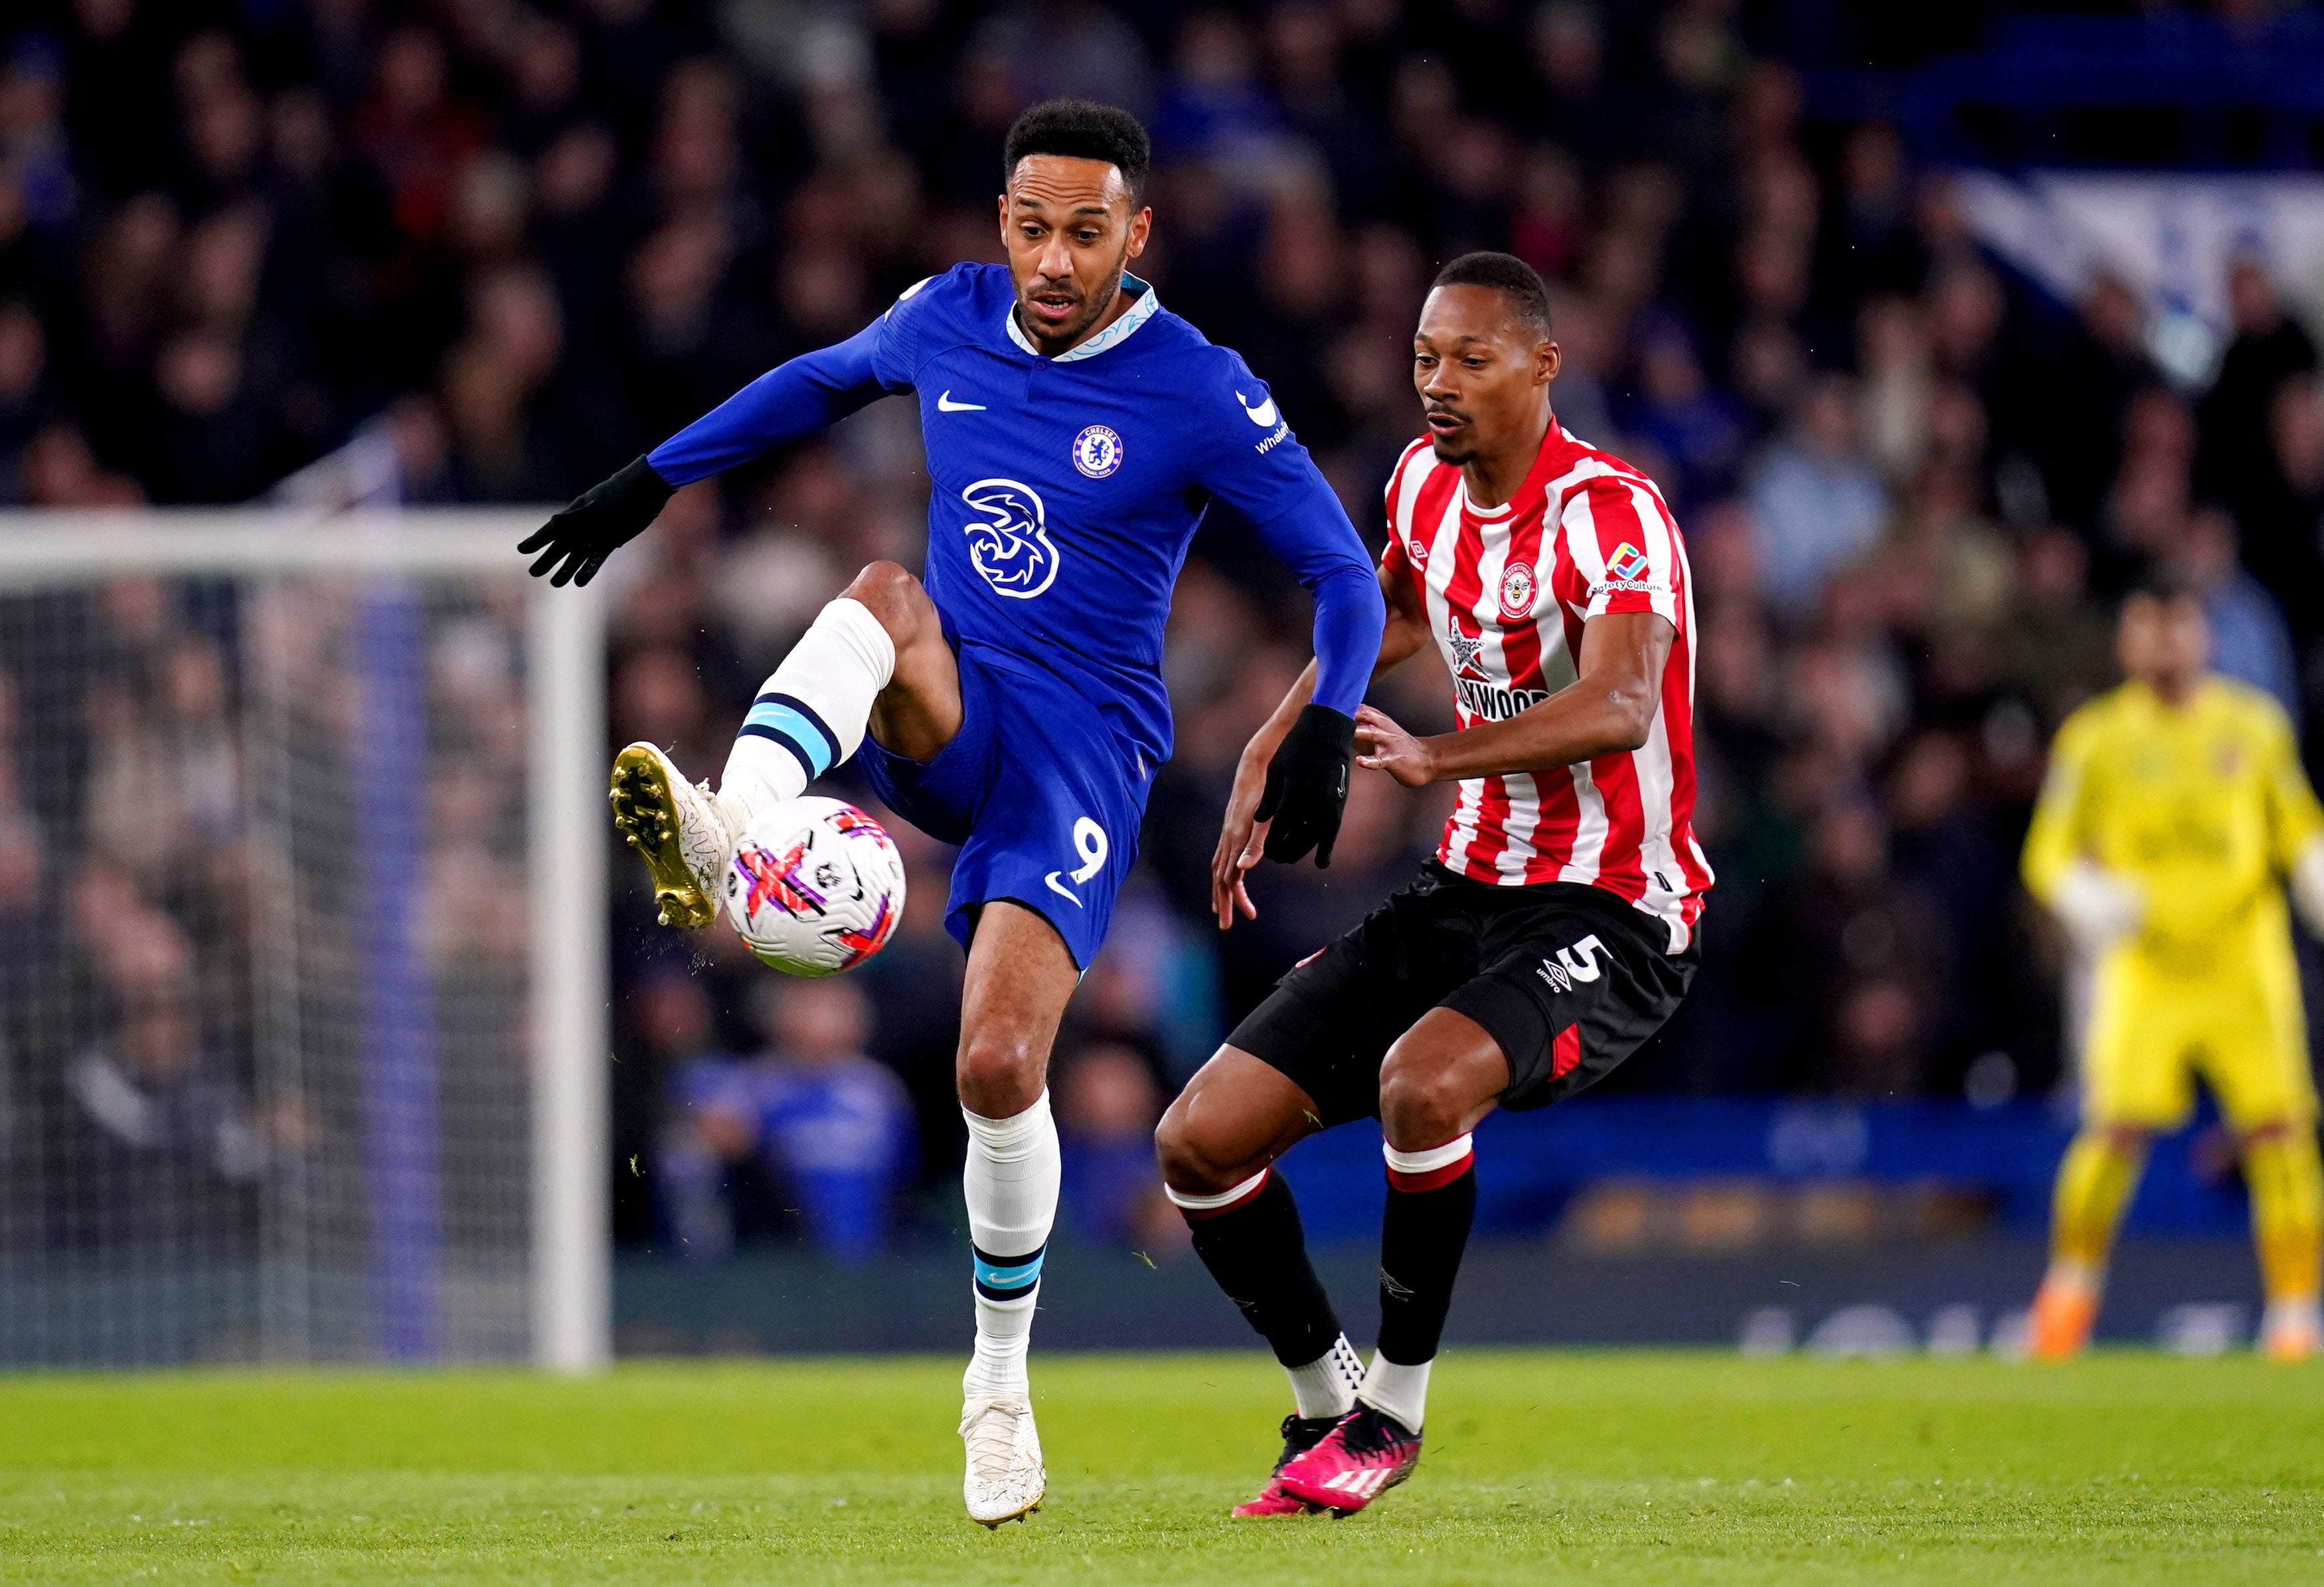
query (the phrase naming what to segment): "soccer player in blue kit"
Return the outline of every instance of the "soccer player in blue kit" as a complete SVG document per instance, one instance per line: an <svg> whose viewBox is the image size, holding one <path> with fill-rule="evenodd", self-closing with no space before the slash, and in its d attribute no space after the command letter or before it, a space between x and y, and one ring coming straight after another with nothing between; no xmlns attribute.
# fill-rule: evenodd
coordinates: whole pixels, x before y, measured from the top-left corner
<svg viewBox="0 0 2324 1587"><path fill-rule="evenodd" d="M757 695L714 793L644 743L622 750L613 770L614 821L650 867L666 925L710 925L742 827L853 754L895 812L958 850L946 923L968 952L956 1078L969 1137L964 1186L973 1250L976 1349L964 1380L964 1498L971 1517L991 1527L1038 1507L1046 1481L1027 1385L1026 1350L1059 1185L1059 1151L1046 1088L1046 1066L1063 1009L1104 937L1115 896L1133 861L1151 775L1172 750L1161 651L1173 586L1194 532L1217 501L1293 568L1314 597L1317 687L1268 773L1268 858L1327 863L1345 799L1357 708L1379 647L1385 607L1365 547L1262 383L1233 352L1213 346L1125 269L1148 238L1147 134L1125 111L1057 99L1028 108L1007 134L999 214L1007 266L964 264L909 289L872 325L844 343L787 362L568 506L520 547L554 583L586 582L607 556L650 524L674 490L822 429L884 394L918 393L932 490L925 575L874 562L823 611Z"/></svg>

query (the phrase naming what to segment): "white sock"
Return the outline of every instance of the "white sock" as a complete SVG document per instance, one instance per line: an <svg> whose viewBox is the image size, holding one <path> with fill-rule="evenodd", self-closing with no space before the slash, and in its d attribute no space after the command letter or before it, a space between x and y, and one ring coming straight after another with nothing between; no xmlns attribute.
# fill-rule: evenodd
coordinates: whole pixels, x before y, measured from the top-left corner
<svg viewBox="0 0 2324 1587"><path fill-rule="evenodd" d="M1421 1431L1425 1410L1428 1379L1433 1361L1408 1365L1390 1362L1376 1352L1356 1397L1360 1402L1388 1416L1416 1435Z"/></svg>
<svg viewBox="0 0 2324 1587"><path fill-rule="evenodd" d="M2280 1331L2315 1333L2324 1329L2324 1309L2316 1295L2301 1296L2281 1296L2266 1302L2263 1321L2262 1338Z"/></svg>
<svg viewBox="0 0 2324 1587"><path fill-rule="evenodd" d="M1054 1222L1061 1174L1058 1140L1046 1089L1029 1108L1007 1119L990 1119L963 1109L970 1137L964 1174L964 1196L974 1250L976 1349L963 1382L969 1396L1014 1396L1028 1392L1026 1361L1045 1248Z"/></svg>
<svg viewBox="0 0 2324 1587"><path fill-rule="evenodd" d="M1303 1418L1340 1417L1353 1410L1355 1392L1364 1377L1363 1364L1343 1333L1323 1356L1306 1365L1286 1368L1294 1390L1296 1414Z"/></svg>
<svg viewBox="0 0 2324 1587"><path fill-rule="evenodd" d="M860 747L873 701L892 678L896 658L893 641L866 605L844 596L828 603L763 686L739 732L722 777L718 799L739 830L757 815L798 797L811 781L852 756Z"/></svg>

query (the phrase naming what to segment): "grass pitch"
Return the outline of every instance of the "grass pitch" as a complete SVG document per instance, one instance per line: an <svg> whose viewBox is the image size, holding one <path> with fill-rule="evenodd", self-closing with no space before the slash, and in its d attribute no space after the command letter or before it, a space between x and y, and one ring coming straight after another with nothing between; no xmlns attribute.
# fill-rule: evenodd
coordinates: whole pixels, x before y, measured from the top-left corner
<svg viewBox="0 0 2324 1587"><path fill-rule="evenodd" d="M1694 1353L1461 1352L1437 1369L1425 1459L1414 1480L1357 1518L1231 1523L1223 1513L1261 1478L1286 1396L1279 1373L1258 1356L1035 1358L1035 1381L1052 1480L1046 1510L992 1534L966 1522L958 1506L957 1362L913 1360L637 1366L587 1383L480 1372L282 1375L252 1372L0 1378L0 1582L1266 1582L1274 1587L1535 1582L2324 1582L2324 1370L2112 1353L2059 1370L1976 1361L1840 1363Z"/></svg>

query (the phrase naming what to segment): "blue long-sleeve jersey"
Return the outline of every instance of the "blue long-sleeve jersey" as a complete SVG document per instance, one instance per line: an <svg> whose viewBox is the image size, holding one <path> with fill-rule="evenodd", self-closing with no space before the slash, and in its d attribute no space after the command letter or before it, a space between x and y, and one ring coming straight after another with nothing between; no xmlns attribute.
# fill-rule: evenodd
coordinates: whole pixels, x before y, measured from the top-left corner
<svg viewBox="0 0 2324 1587"><path fill-rule="evenodd" d="M1261 383L1233 351L1215 346L1131 276L1136 302L1101 334L1056 358L1038 355L1014 319L1012 286L1005 267L964 263L908 291L879 319L852 339L780 364L649 455L651 466L672 485L697 481L820 429L886 393L918 392L932 490L924 584L964 644L985 647L1065 677L1113 727L1156 763L1169 756L1172 726L1160 662L1172 589L1193 536L1213 499L1227 503L1297 576L1314 597L1318 703L1352 715L1375 663L1385 615L1373 567L1342 507Z"/></svg>

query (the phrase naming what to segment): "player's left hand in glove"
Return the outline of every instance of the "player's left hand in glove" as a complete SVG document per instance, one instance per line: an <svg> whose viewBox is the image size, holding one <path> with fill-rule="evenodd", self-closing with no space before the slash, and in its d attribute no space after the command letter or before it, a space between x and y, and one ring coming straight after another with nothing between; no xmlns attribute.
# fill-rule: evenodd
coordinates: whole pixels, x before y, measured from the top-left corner
<svg viewBox="0 0 2324 1587"><path fill-rule="evenodd" d="M540 554L529 571L535 577L549 576L553 586L560 588L570 583L586 586L610 555L650 526L674 493L642 456L604 482L583 493L517 548L521 555Z"/></svg>
<svg viewBox="0 0 2324 1587"><path fill-rule="evenodd" d="M1351 715L1312 703L1304 707L1269 763L1264 790L1256 815L1259 820L1271 823L1265 844L1266 858L1279 863L1295 863L1314 850L1318 868L1327 868L1344 810L1356 726Z"/></svg>

